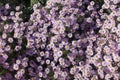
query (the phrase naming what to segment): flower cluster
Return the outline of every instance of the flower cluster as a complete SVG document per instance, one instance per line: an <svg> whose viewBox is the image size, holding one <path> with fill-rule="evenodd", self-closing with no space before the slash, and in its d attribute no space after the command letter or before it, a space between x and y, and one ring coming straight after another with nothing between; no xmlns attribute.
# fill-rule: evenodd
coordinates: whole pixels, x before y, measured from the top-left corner
<svg viewBox="0 0 120 80"><path fill-rule="evenodd" d="M46 6L42 6L40 3L34 4L33 8L33 12L30 16L28 21L24 22L21 16L23 13L21 10L20 6L17 6L13 9L8 3L4 6L0 6L0 80L111 80L109 79L116 80L120 80L120 8L119 3L120 5L120 0L47 0Z"/></svg>

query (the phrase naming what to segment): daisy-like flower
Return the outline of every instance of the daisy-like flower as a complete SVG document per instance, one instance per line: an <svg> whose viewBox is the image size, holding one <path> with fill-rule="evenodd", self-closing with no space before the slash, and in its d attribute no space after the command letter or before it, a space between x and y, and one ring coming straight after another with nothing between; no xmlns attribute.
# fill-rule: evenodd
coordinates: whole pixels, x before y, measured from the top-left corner
<svg viewBox="0 0 120 80"><path fill-rule="evenodd" d="M18 64L14 64L13 67L14 70L18 70L19 69L19 65Z"/></svg>

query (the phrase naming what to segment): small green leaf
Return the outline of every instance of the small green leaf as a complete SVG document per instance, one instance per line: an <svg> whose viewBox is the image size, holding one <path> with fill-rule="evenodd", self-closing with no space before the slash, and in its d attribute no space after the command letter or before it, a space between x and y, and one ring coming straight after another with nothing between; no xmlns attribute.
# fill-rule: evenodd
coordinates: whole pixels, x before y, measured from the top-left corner
<svg viewBox="0 0 120 80"><path fill-rule="evenodd" d="M38 0L31 0L30 3L31 7L32 6L40 1Z"/></svg>
<svg viewBox="0 0 120 80"><path fill-rule="evenodd" d="M64 58L68 57L66 56L71 52L68 50L63 50L63 54L62 57Z"/></svg>
<svg viewBox="0 0 120 80"><path fill-rule="evenodd" d="M2 67L2 65L0 65L0 76L5 74L7 71L7 70Z"/></svg>

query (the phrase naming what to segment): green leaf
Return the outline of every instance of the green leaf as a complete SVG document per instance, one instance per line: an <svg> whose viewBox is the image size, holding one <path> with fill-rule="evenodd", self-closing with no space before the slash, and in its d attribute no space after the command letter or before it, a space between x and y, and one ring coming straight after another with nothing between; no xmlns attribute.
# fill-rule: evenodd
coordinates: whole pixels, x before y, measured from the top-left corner
<svg viewBox="0 0 120 80"><path fill-rule="evenodd" d="M5 74L6 72L7 74L7 70L3 68L3 67L0 63L0 76Z"/></svg>
<svg viewBox="0 0 120 80"><path fill-rule="evenodd" d="M71 52L68 50L63 50L63 54L62 57L64 58L68 57L66 56Z"/></svg>
<svg viewBox="0 0 120 80"><path fill-rule="evenodd" d="M48 0L30 0L30 5L32 6L37 3L39 3L43 6L45 6L47 1Z"/></svg>
<svg viewBox="0 0 120 80"><path fill-rule="evenodd" d="M38 0L31 0L30 3L31 7L32 6L40 1Z"/></svg>

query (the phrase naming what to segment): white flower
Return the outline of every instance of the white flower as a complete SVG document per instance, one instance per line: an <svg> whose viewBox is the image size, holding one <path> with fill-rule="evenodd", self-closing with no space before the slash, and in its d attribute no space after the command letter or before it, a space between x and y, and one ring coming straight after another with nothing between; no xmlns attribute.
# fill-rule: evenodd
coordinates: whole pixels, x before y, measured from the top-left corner
<svg viewBox="0 0 120 80"><path fill-rule="evenodd" d="M117 36L120 37L120 29L117 29L116 32Z"/></svg>
<svg viewBox="0 0 120 80"><path fill-rule="evenodd" d="M16 64L19 64L17 65L21 64L21 62L18 58L18 60L16 60Z"/></svg>
<svg viewBox="0 0 120 80"><path fill-rule="evenodd" d="M20 6L16 6L16 11L19 11L20 10Z"/></svg>
<svg viewBox="0 0 120 80"><path fill-rule="evenodd" d="M118 49L120 49L120 42L117 46Z"/></svg>
<svg viewBox="0 0 120 80"><path fill-rule="evenodd" d="M120 17L117 17L117 21L119 21L120 23Z"/></svg>
<svg viewBox="0 0 120 80"><path fill-rule="evenodd" d="M106 45L103 49L105 53L106 51L106 54L110 55L109 51L110 53L110 48L107 46Z"/></svg>
<svg viewBox="0 0 120 80"><path fill-rule="evenodd" d="M9 27L9 25L7 23L4 27L4 29L8 29Z"/></svg>
<svg viewBox="0 0 120 80"><path fill-rule="evenodd" d="M11 43L13 42L13 38L9 37L11 38L8 38L8 42Z"/></svg>
<svg viewBox="0 0 120 80"><path fill-rule="evenodd" d="M120 29L120 22L117 26L118 29Z"/></svg>
<svg viewBox="0 0 120 80"><path fill-rule="evenodd" d="M18 64L14 64L13 67L14 70L18 70L19 69L19 65Z"/></svg>
<svg viewBox="0 0 120 80"><path fill-rule="evenodd" d="M7 34L5 33L3 33L2 36L3 39L6 39L7 38Z"/></svg>
<svg viewBox="0 0 120 80"><path fill-rule="evenodd" d="M45 7L47 8L51 8L53 4L50 0L48 0Z"/></svg>
<svg viewBox="0 0 120 80"><path fill-rule="evenodd" d="M116 4L120 2L119 0L113 0L113 3Z"/></svg>
<svg viewBox="0 0 120 80"><path fill-rule="evenodd" d="M33 45L35 41L32 39L28 38L27 41L28 42L26 47L30 48L34 46Z"/></svg>
<svg viewBox="0 0 120 80"><path fill-rule="evenodd" d="M12 16L16 13L13 11L11 11L10 14Z"/></svg>
<svg viewBox="0 0 120 80"><path fill-rule="evenodd" d="M58 77L58 73L55 73L54 76L55 79L59 78Z"/></svg>
<svg viewBox="0 0 120 80"><path fill-rule="evenodd" d="M48 74L50 71L50 69L48 68L45 69L46 74Z"/></svg>
<svg viewBox="0 0 120 80"><path fill-rule="evenodd" d="M113 53L112 54L113 59L115 62L119 62L120 60L120 58L117 54Z"/></svg>
<svg viewBox="0 0 120 80"><path fill-rule="evenodd" d="M25 67L29 66L28 65L28 63L24 61L23 63L22 61L22 66Z"/></svg>
<svg viewBox="0 0 120 80"><path fill-rule="evenodd" d="M5 48L6 51L10 51L11 48L10 45L7 45Z"/></svg>
<svg viewBox="0 0 120 80"><path fill-rule="evenodd" d="M43 77L43 73L41 72L38 73L39 77Z"/></svg>
<svg viewBox="0 0 120 80"><path fill-rule="evenodd" d="M20 71L23 75L25 73L25 69L20 69Z"/></svg>
<svg viewBox="0 0 120 80"><path fill-rule="evenodd" d="M11 8L10 7L9 4L6 4L5 7L7 9Z"/></svg>
<svg viewBox="0 0 120 80"><path fill-rule="evenodd" d="M62 21L59 20L51 22L53 23L53 27L51 31L55 34L63 34L65 30L65 28Z"/></svg>
<svg viewBox="0 0 120 80"><path fill-rule="evenodd" d="M73 34L72 36L72 33L69 33L68 36L70 38L72 38Z"/></svg>
<svg viewBox="0 0 120 80"><path fill-rule="evenodd" d="M18 51L22 48L22 47L18 45L19 46L15 46L15 50Z"/></svg>
<svg viewBox="0 0 120 80"><path fill-rule="evenodd" d="M47 59L46 62L46 64L50 64L50 60Z"/></svg>
<svg viewBox="0 0 120 80"><path fill-rule="evenodd" d="M41 61L41 57L37 57L36 59L38 63L39 62Z"/></svg>
<svg viewBox="0 0 120 80"><path fill-rule="evenodd" d="M42 50L40 53L40 56L44 56L45 54Z"/></svg>
<svg viewBox="0 0 120 80"><path fill-rule="evenodd" d="M112 27L111 31L112 33L116 33L117 29L116 27Z"/></svg>
<svg viewBox="0 0 120 80"><path fill-rule="evenodd" d="M108 74L105 75L105 80L109 80L112 76L112 75L108 73Z"/></svg>
<svg viewBox="0 0 120 80"><path fill-rule="evenodd" d="M92 17L91 19L90 17L85 20L89 23L93 22L92 21Z"/></svg>
<svg viewBox="0 0 120 80"><path fill-rule="evenodd" d="M86 8L89 10L93 10L94 9L93 6L90 5Z"/></svg>
<svg viewBox="0 0 120 80"><path fill-rule="evenodd" d="M38 6L39 5L35 4L33 6L33 10L36 10Z"/></svg>
<svg viewBox="0 0 120 80"><path fill-rule="evenodd" d="M19 74L15 74L14 76L16 79L20 79L20 75Z"/></svg>
<svg viewBox="0 0 120 80"><path fill-rule="evenodd" d="M90 5L94 5L95 3L96 2L92 1L91 0Z"/></svg>
<svg viewBox="0 0 120 80"><path fill-rule="evenodd" d="M55 63L52 61L50 65L53 67L55 66Z"/></svg>

